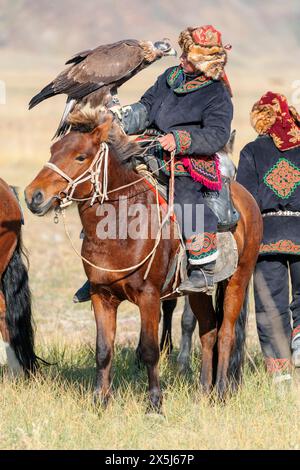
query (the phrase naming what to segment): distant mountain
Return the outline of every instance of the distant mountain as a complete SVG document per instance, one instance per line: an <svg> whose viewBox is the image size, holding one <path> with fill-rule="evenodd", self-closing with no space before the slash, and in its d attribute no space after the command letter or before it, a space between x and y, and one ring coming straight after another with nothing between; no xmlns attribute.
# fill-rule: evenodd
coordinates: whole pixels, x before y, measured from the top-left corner
<svg viewBox="0 0 300 470"><path fill-rule="evenodd" d="M196 0L189 0L185 2L181 0L148 0L147 3L140 0L0 0L0 48L26 50L45 55L57 54L67 58L75 52L104 43L113 42L122 38L156 39L164 37L168 37L176 43L179 32L187 26L212 23L222 31L224 41L233 44L232 59L235 64L256 61L267 61L275 58L289 62L293 60L296 53L299 58L300 36L300 0L251 0L212 0L208 1Z"/></svg>

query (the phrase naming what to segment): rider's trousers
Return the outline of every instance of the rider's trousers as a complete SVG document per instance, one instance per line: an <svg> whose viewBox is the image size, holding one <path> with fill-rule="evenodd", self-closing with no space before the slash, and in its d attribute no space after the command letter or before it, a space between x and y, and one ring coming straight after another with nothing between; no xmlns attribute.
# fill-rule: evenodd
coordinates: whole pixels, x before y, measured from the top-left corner
<svg viewBox="0 0 300 470"><path fill-rule="evenodd" d="M280 254L264 255L259 257L255 270L254 277L254 290L257 328L262 351L265 357L268 371L272 373L279 372L289 368L290 364L291 350L291 338L300 332L300 256ZM289 283L289 275L291 280L291 288L292 300L290 304Z"/></svg>
<svg viewBox="0 0 300 470"><path fill-rule="evenodd" d="M218 220L216 215L212 211L205 202L204 194L208 191L201 183L195 181L189 176L175 176L175 193L174 197L175 213L180 225L187 248L189 256L189 264L196 265L208 263L214 261L218 256L216 236Z"/></svg>

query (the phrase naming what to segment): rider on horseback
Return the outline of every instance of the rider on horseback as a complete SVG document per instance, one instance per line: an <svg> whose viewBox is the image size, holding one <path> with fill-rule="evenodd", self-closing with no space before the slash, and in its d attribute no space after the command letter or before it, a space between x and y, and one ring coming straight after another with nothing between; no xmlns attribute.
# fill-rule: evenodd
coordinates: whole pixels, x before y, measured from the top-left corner
<svg viewBox="0 0 300 470"><path fill-rule="evenodd" d="M158 78L156 82L142 97L139 102L122 108L116 111L126 134L154 134L160 145L155 147L154 154L163 162L169 159L169 154L166 159L163 151L170 152L175 151L176 160L175 167L175 205L180 206L184 217L177 216L187 245L189 265L189 277L178 289L184 293L204 290L214 285L213 274L218 253L216 239L218 218L205 201L207 197L218 197L222 184L219 160L215 154L225 146L229 139L233 110L230 87L224 69L227 59L227 47L222 45L221 34L212 25L195 28L189 28L179 34L179 42L182 52L179 66L169 68ZM195 232L197 205L202 205L204 210L204 225L200 232ZM88 297L83 287L77 293L74 300L81 301ZM167 164L164 172L168 174Z"/></svg>

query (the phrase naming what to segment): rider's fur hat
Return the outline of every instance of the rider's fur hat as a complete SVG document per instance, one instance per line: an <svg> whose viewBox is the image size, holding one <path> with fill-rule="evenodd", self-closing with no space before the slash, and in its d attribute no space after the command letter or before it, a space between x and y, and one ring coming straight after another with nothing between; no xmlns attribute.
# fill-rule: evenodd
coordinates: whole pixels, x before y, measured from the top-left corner
<svg viewBox="0 0 300 470"><path fill-rule="evenodd" d="M207 77L217 80L222 79L230 90L230 86L224 70L227 60L227 50L231 49L230 45L223 46L222 42L221 33L211 25L207 25L199 27L189 27L180 33L178 42L184 53L186 53L188 61L192 63L197 70L201 72Z"/></svg>
<svg viewBox="0 0 300 470"><path fill-rule="evenodd" d="M296 109L292 106L289 106L286 97L283 95L269 91L260 98L253 106L250 116L252 125L259 135L267 134L271 136L277 148L283 151L300 146L300 116Z"/></svg>

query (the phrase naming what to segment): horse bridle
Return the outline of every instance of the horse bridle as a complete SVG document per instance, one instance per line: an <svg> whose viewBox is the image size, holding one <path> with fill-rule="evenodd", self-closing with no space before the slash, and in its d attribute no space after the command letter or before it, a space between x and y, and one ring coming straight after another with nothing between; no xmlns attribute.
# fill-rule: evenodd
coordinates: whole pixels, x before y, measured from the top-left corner
<svg viewBox="0 0 300 470"><path fill-rule="evenodd" d="M56 196L59 201L59 207L62 209L70 205L75 201L77 202L91 200L90 205L92 206L96 199L100 198L100 202L103 203L103 201L108 199L107 191L108 177L108 146L106 142L102 142L93 160L88 169L87 169L80 175L77 178L73 179L69 176L55 164L50 162L48 162L43 166L52 170L68 181L66 188L60 192L59 196ZM74 197L74 192L80 184L87 182L90 181L93 189L93 193L90 197L79 199ZM102 182L100 182L100 177L102 171ZM63 193L64 197L60 197Z"/></svg>

